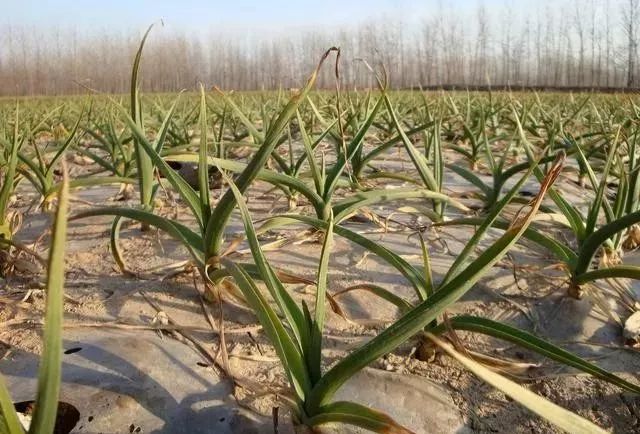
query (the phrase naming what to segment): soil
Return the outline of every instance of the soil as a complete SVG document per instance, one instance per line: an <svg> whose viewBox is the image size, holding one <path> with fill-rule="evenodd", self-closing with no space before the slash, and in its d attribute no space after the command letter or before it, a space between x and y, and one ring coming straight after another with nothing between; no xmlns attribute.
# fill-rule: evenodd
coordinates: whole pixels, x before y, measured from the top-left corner
<svg viewBox="0 0 640 434"><path fill-rule="evenodd" d="M140 232L138 223L128 222L123 225L121 245L127 266L139 277L125 276L118 270L109 251L110 217L98 217L70 222L66 258L65 328L95 328L105 334L110 328L157 324L164 317L142 296L141 291L167 315L215 354L220 344L217 333L212 332L200 298L202 287L193 272L163 279L171 265L189 259L186 250L159 231ZM562 273L547 253L523 242L450 311L450 315L464 312L495 319L526 328L636 383L640 382L640 357L635 349L624 346L621 327L597 311L589 300L568 299ZM591 420L606 429L619 433L640 431L640 398L602 381L575 372L512 345L468 333L458 334L467 349L515 362L508 373L535 392ZM466 426L477 432L554 432L554 428L469 373L441 353L428 362L411 357L417 343L411 342L375 362L373 368L425 377L449 391ZM251 312L229 297L223 307L231 372L242 383L256 384L270 392L286 389L286 382L277 358ZM0 358L6 359L14 350L40 354L44 275L17 270L0 285ZM327 367L376 334L399 314L391 305L364 292L352 292L338 299L348 319L333 312L328 313L324 358ZM331 259L329 288L332 293L359 283L373 282L413 300L412 288L390 266L338 236ZM262 241L285 239L289 243L266 253L274 265L287 272L313 281L320 245L312 237L301 239L300 225L267 233ZM345 225L391 248L413 264L421 264L419 243L409 226L428 222L393 214L394 222L385 227L364 219L353 219ZM441 278L472 229L432 228L426 231L436 279ZM38 241L37 247L46 258L50 216L26 208L37 197L24 183L18 193L16 202L25 213L24 222L16 238L27 245ZM286 198L259 181L251 188L248 203L254 220L287 210ZM112 201L118 187L75 191L71 215L95 205L135 205L135 200L125 203ZM235 394L240 403L269 418L277 398L240 387ZM157 211L191 225L186 208L167 199L160 193L163 204ZM302 284L290 284L290 290L297 300L313 301L312 288ZM566 176L558 185L577 202L588 200ZM400 204L390 203L369 209L384 221ZM410 163L392 155L386 163L397 170L408 170ZM451 192L471 191L471 187L451 175ZM228 239L243 231L237 215L228 229ZM301 199L296 212L313 213ZM249 254L234 253L239 262L252 260ZM216 305L206 304L208 312L216 312ZM623 318L631 313L618 310ZM535 191L535 183L527 186Z"/></svg>

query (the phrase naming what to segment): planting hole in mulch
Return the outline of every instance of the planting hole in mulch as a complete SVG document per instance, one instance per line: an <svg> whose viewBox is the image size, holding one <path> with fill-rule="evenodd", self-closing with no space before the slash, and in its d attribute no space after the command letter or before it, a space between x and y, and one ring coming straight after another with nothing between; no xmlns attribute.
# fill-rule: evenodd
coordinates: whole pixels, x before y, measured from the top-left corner
<svg viewBox="0 0 640 434"><path fill-rule="evenodd" d="M58 404L58 409L53 434L69 434L77 424L80 419L80 413L75 406L65 402L60 401ZM25 425L25 422L31 423L31 418L35 409L35 401L23 401L14 404L15 409L21 416L21 420Z"/></svg>

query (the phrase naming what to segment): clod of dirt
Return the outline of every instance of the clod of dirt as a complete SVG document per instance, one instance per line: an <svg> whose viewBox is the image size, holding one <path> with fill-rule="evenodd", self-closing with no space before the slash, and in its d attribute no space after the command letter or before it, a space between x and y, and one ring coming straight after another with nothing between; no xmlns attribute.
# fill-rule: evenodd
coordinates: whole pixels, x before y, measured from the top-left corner
<svg viewBox="0 0 640 434"><path fill-rule="evenodd" d="M625 341L629 344L633 345L637 345L640 341L640 310L631 315L625 322L623 334Z"/></svg>
<svg viewBox="0 0 640 434"><path fill-rule="evenodd" d="M389 414L399 423L417 432L460 433L468 433L461 416L453 402L449 390L424 378L412 375L402 375L370 368L366 368L348 381L337 393L336 400L354 401ZM359 434L364 432L360 428L341 426L337 432Z"/></svg>

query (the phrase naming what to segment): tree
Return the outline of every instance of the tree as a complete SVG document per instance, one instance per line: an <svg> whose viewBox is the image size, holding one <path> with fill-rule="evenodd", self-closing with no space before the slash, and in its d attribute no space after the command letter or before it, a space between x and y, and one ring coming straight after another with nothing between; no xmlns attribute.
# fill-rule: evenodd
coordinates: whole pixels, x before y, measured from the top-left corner
<svg viewBox="0 0 640 434"><path fill-rule="evenodd" d="M626 7L623 11L623 23L625 32L627 36L627 87L634 87L637 85L636 80L637 53L638 39L637 21L640 17L640 0L626 0Z"/></svg>

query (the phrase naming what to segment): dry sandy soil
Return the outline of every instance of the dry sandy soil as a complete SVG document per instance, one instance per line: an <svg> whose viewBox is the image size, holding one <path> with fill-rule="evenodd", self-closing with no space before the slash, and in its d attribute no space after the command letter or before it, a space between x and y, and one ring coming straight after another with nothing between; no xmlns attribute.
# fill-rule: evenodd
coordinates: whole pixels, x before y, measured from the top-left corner
<svg viewBox="0 0 640 434"><path fill-rule="evenodd" d="M165 334L163 341L154 331L142 331L169 318L213 354L217 354L221 341L206 316L217 315L216 305L201 302L199 281L196 289L193 272L163 279L169 266L189 258L185 250L157 230L141 234L136 223L125 223L122 234L122 246L127 264L139 277L124 276L117 270L109 250L110 218L91 218L70 223L66 260L66 333L81 331L99 336L131 330L164 343L179 338L186 349L190 345L182 335ZM635 349L623 346L620 327L598 313L589 300L576 301L567 297L562 274L547 253L523 242L448 313L466 312L502 321L530 330L638 384L640 357ZM517 347L475 335L459 333L462 343L471 350L514 361L510 373L533 391L617 433L640 431L640 398L601 381L574 372ZM421 361L411 356L416 342L410 342L374 363L373 369L421 376L442 387L455 404L452 411L459 414L466 428L476 432L551 432L554 428L465 371L448 357L438 354L431 361ZM44 303L42 289L43 276L21 265L14 275L0 282L0 368L7 372L15 354L37 354L41 351L40 325ZM286 386L279 363L253 315L230 297L223 307L228 348L232 373L240 382L274 392ZM338 299L348 319L331 312L328 319L324 356L327 367L369 338L398 315L394 307L364 292L354 292ZM412 299L412 288L391 267L337 236L330 271L330 289L332 293L358 283L373 282ZM312 237L300 237L301 227L291 227L266 234L262 241L287 240L285 245L269 251L268 256L281 270L313 280L320 246ZM359 217L345 223L352 229L386 245L415 265L421 264L419 243L413 233L425 220L394 214L388 228ZM436 277L441 277L472 232L461 228L426 229ZM286 199L277 191L270 191L266 184L256 183L250 193L249 205L255 220L287 209ZM43 252L47 245L50 216L32 209L24 214L24 223L16 238L25 243L37 242ZM270 420L273 405L283 406L274 395L263 396L249 386L235 389L239 406L255 411ZM71 214L95 205L112 205L116 187L75 191ZM188 222L186 208L167 199L160 193L163 202L159 212ZM293 283L289 287L298 300L313 300L312 287ZM16 203L24 212L35 197L28 188L21 188ZM565 177L558 184L577 200L585 200L583 194ZM369 209L383 220L400 205L391 203ZM452 178L446 184L453 194L471 190L460 179ZM210 360L197 351L204 374L218 378ZM233 256L240 261L251 261L242 244ZM229 228L229 239L243 229L236 217ZM400 171L410 163L391 159L387 162ZM281 426L287 426L286 410L280 412ZM429 400L425 399L423 412L430 412ZM303 202L297 211L310 212ZM76 166L73 171L87 170Z"/></svg>

